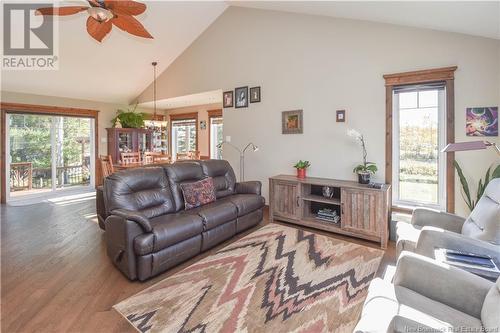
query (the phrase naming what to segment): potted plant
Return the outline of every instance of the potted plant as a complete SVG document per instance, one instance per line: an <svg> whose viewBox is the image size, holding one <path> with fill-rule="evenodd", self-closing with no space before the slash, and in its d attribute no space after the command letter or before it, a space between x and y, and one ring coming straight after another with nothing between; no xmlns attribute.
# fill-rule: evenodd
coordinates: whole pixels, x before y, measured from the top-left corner
<svg viewBox="0 0 500 333"><path fill-rule="evenodd" d="M144 127L145 114L140 112L136 112L137 106L137 102L133 108L127 108L126 110L120 109L117 110L117 116L112 119L113 127L116 127L118 123L124 128L140 128Z"/></svg>
<svg viewBox="0 0 500 333"><path fill-rule="evenodd" d="M300 178L305 178L306 176L306 169L311 166L309 161L305 161L299 160L294 166L297 170L297 177Z"/></svg>
<svg viewBox="0 0 500 333"><path fill-rule="evenodd" d="M361 184L366 184L370 183L370 179L371 175L376 173L378 169L375 163L367 161L367 154L365 142L363 135L354 129L350 129L347 134L355 139L362 148L363 159L363 163L356 166L353 170L353 172L358 174L358 182Z"/></svg>

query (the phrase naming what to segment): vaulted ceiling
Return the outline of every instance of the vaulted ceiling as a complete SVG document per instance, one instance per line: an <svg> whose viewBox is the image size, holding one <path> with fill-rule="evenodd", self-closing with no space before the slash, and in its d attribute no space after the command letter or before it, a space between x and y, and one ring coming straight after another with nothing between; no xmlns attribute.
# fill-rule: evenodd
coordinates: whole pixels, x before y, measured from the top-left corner
<svg viewBox="0 0 500 333"><path fill-rule="evenodd" d="M145 13L136 17L155 38L151 40L133 36L115 27L107 37L100 43L91 38L86 31L86 21L88 16L86 12L59 18L59 71L2 71L2 90L44 95L74 98L108 102L125 103L137 96L153 79L152 61L158 61L158 74L168 67L227 7L225 2L180 2L146 1L148 7ZM61 1L60 5L76 5L74 1Z"/></svg>
<svg viewBox="0 0 500 333"><path fill-rule="evenodd" d="M155 39L149 40L132 36L115 27L102 43L98 43L87 34L85 27L87 16L85 12L71 16L59 18L59 71L2 71L2 90L109 102L126 103L138 96L152 81L152 61L158 61L158 74L168 67L195 39L223 13L228 6L238 6L371 21L462 33L491 38L500 39L500 1L469 2L441 1L425 1L367 2L345 1L340 2L284 1L202 1L198 2L180 1L144 1L149 6L145 13L137 17ZM62 1L61 4L75 5L75 1Z"/></svg>

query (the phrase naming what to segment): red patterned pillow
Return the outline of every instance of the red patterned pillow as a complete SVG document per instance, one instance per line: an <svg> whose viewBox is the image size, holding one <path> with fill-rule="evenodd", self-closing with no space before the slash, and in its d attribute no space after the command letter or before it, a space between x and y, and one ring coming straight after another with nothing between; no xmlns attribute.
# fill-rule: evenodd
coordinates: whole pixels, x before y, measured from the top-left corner
<svg viewBox="0 0 500 333"><path fill-rule="evenodd" d="M180 184L181 190L182 190L185 204L185 208L186 210L198 207L202 205L207 204L216 200L215 188L213 180L211 177L208 177L196 182Z"/></svg>

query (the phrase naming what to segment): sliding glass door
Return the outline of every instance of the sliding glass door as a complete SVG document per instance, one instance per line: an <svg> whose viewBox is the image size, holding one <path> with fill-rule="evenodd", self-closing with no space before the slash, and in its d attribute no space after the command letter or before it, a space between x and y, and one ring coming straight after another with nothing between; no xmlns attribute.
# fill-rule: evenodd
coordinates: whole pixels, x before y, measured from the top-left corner
<svg viewBox="0 0 500 333"><path fill-rule="evenodd" d="M70 188L84 188L94 186L94 120L89 118L51 116L32 114L7 114L7 143L8 147L6 175L9 180L9 185L7 189L7 199L13 199L21 197L42 195L59 190Z"/></svg>

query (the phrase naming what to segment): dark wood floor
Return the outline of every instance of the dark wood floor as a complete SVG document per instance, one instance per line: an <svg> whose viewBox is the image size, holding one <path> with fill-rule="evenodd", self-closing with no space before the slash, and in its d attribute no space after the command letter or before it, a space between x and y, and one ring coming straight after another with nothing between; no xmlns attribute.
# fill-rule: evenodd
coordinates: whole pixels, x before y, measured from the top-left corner
<svg viewBox="0 0 500 333"><path fill-rule="evenodd" d="M86 200L78 202L62 202L58 204L45 203L21 207L1 206L1 332L134 332L134 329L111 308L115 304L161 280L234 240L229 241L206 253L199 256L168 272L146 282L131 282L113 267L105 252L104 233L97 227L94 200ZM395 259L394 243L390 243L377 274L382 277L388 265L394 265ZM356 241L354 242L374 247L377 245L368 242ZM338 236L337 238L353 241L353 239Z"/></svg>

